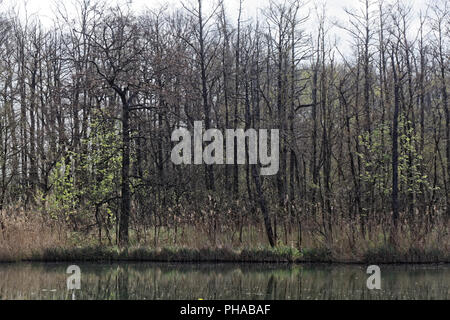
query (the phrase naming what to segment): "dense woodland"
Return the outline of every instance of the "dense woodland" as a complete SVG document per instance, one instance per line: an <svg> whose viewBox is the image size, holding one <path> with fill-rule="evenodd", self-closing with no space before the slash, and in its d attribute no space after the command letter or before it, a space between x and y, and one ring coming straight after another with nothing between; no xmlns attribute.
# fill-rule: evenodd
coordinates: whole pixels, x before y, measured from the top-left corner
<svg viewBox="0 0 450 320"><path fill-rule="evenodd" d="M301 247L313 241L329 248L344 241L350 249L366 241L385 242L396 246L405 237L412 243L448 244L448 218L450 214L450 114L448 105L450 18L448 1L432 1L420 11L407 1L361 0L355 10L347 10L339 19L331 18L324 5L314 2L307 5L297 0L274 0L251 19L242 17L243 0L237 18L230 17L226 2L184 1L177 10L168 6L136 13L125 5L112 7L100 0L59 1L52 26L42 24L37 16L21 17L17 11L2 8L0 26L0 233L7 233L11 220L39 218L43 224L59 226L70 234L80 234L99 244L165 244L186 245L189 237L202 235L205 246L239 246L257 242L274 246L283 244ZM176 143L170 140L174 128L185 127L192 131L194 121L202 120L205 128L280 129L280 166L277 176L260 176L258 165L173 165L169 154ZM346 35L337 42L336 34Z"/></svg>

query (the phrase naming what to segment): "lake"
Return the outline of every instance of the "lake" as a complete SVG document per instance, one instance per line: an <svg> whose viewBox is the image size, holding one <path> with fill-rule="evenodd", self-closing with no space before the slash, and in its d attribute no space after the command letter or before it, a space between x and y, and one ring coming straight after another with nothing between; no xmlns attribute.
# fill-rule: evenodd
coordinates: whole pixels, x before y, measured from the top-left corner
<svg viewBox="0 0 450 320"><path fill-rule="evenodd" d="M98 300L121 299L259 299L413 299L450 299L450 264L430 265L381 265L381 290L367 290L366 281L369 276L366 272L367 266L357 265L306 264L298 265L260 264L237 264L119 263L108 264L102 263L19 263L15 264L0 264L0 299L80 299ZM77 264L81 270L81 289L74 292L67 290L66 280L70 275L66 274L67 266Z"/></svg>

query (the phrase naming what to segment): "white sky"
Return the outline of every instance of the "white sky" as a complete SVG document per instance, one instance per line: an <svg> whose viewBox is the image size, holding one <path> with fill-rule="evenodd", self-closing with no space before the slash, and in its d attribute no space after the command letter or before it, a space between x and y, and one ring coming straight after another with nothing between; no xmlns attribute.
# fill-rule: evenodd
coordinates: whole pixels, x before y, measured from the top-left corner
<svg viewBox="0 0 450 320"><path fill-rule="evenodd" d="M45 25L52 25L53 12L58 3L63 2L68 8L74 0L0 0L0 10L5 11L13 5L22 17L33 15L37 15ZM308 8L312 9L316 5L325 3L327 10L328 21L334 21L338 20L345 23L348 21L348 17L343 8L356 9L361 7L361 0L303 0L308 3L303 12L307 12ZM186 4L194 3L198 0L109 0L108 3L112 5L119 4L131 3L132 8L137 12L146 8L156 8L164 4L169 5L169 8L181 8L181 1ZM266 7L270 0L243 0L243 20L255 18L259 9ZM236 21L239 7L239 0L224 0L225 5L229 19ZM347 50L347 40L350 37L341 29L335 28L331 33L331 38L338 38L341 49ZM402 0L406 3L410 4L416 12L426 8L427 1L446 1L444 0ZM315 16L312 12L310 21L306 27L309 31L314 32L315 28ZM204 0L205 9L212 6L218 0ZM418 26L418 22L416 18L412 23L412 29ZM25 1L27 10L23 9ZM395 0L384 0L387 2L391 2ZM275 0L280 2L285 0ZM228 22L233 23L233 21Z"/></svg>
<svg viewBox="0 0 450 320"><path fill-rule="evenodd" d="M0 0L0 7L4 10L12 5L17 6L22 14L26 14L23 8L26 1L28 14L38 14L44 21L51 18L53 14L52 10L59 1L70 4L73 0ZM306 0L308 7L312 7L316 4L325 3L330 17L346 17L343 8L357 8L360 4L360 0ZM124 3L131 3L132 7L138 11L146 7L153 8L160 6L162 4L167 4L171 7L181 7L180 2L182 1L185 3L196 2L196 0L109 0L109 4ZM250 17L255 16L258 9L268 5L269 0L243 0L243 12L245 16ZM230 16L237 17L239 4L239 0L223 0ZM414 9L425 8L425 4L428 0L404 0L405 3L411 3ZM209 0L204 0L205 6L216 2ZM281 2L282 0L277 0Z"/></svg>

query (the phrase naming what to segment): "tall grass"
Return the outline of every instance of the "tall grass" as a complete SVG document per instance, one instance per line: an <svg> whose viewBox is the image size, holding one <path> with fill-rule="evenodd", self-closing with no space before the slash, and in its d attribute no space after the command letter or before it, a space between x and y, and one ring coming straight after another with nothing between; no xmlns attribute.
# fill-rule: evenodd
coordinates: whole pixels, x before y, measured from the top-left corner
<svg viewBox="0 0 450 320"><path fill-rule="evenodd" d="M95 230L76 231L68 230L66 221L56 221L38 214L17 209L13 211L4 212L0 217L4 227L0 232L0 261L21 261L25 260L42 261L127 261L194 262L204 261L213 262L332 262L385 263L425 263L450 262L450 251L448 225L442 221L436 224L425 234L419 236L413 224L404 223L396 237L398 246L392 247L389 243L388 235L382 224L371 222L367 224L368 231L363 235L357 223L343 220L335 221L333 229L333 238L325 234L317 227L317 220L301 220L301 229L293 226L279 229L278 245L274 248L268 247L263 225L259 223L246 224L238 231L229 228L219 231L212 237L207 227L197 224L179 226L176 231L171 227L149 228L145 234L139 234L132 228L130 236L131 244L129 248L120 249L113 244L99 243Z"/></svg>
<svg viewBox="0 0 450 320"><path fill-rule="evenodd" d="M0 212L0 218L3 224L3 228L0 228L0 261L16 261L30 258L36 252L43 252L45 249L55 247L68 247L70 234L63 224L44 218L40 215L25 211L19 208L12 210Z"/></svg>

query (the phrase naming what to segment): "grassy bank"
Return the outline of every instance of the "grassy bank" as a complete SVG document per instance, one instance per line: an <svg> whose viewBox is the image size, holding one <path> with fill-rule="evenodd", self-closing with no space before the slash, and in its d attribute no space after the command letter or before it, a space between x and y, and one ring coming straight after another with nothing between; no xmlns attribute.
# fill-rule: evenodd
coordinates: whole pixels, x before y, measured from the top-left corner
<svg viewBox="0 0 450 320"><path fill-rule="evenodd" d="M106 247L94 246L90 247L58 248L54 247L32 252L28 255L3 257L0 261L7 262L32 261L47 262L104 262L125 261L170 262L238 262L287 263L301 263L305 262L312 263L450 263L450 254L438 248L432 249L422 249L396 250L385 247L378 247L367 251L363 256L350 259L343 259L335 255L330 251L324 248L303 249L299 250L295 248L282 246L274 248L264 247L245 249L205 248L200 249L177 247L170 247L155 249L144 247L133 247L125 249L120 249L116 247Z"/></svg>
<svg viewBox="0 0 450 320"><path fill-rule="evenodd" d="M8 219L3 218L4 228L0 230L0 262L39 261L59 262L82 261L99 262L130 261L181 262L256 262L279 263L300 263L304 262L333 263L450 263L450 247L447 224L439 224L422 236L406 225L397 238L397 247L391 247L383 229L379 226L372 226L371 231L366 237L362 237L360 232L351 233L351 228L347 224L336 225L333 241L329 242L320 234L313 232L313 228L305 228L300 245L295 236L297 232L292 232L292 237L280 237L278 244L275 248L268 247L265 233L261 226L250 226L242 230L241 239L233 232L225 231L212 235L200 227L190 226L176 232L164 229L156 231L151 229L142 236L132 230L130 234L130 246L126 249L120 249L113 245L116 239L111 233L111 239L100 244L95 231L74 231L66 228L63 223L24 212L18 211L8 215Z"/></svg>

